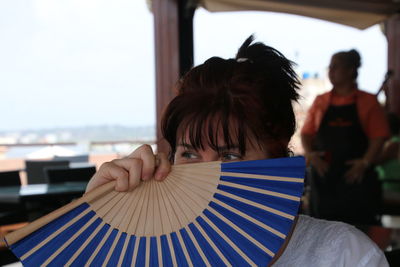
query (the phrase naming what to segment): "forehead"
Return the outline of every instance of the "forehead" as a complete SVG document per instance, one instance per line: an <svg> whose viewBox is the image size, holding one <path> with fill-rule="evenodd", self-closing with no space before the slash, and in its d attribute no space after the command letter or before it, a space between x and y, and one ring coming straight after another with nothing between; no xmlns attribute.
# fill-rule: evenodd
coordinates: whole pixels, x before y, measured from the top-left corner
<svg viewBox="0 0 400 267"><path fill-rule="evenodd" d="M330 66L330 68L335 67L344 67L345 65L343 59L338 56L333 56L330 62L329 68Z"/></svg>

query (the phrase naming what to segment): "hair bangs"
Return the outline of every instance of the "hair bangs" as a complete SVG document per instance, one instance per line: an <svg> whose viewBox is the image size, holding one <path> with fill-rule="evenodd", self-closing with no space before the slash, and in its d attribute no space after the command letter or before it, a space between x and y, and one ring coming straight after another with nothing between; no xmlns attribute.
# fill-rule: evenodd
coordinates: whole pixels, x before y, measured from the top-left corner
<svg viewBox="0 0 400 267"><path fill-rule="evenodd" d="M228 109L224 108L220 109L213 109L211 110L203 109L186 116L185 120L181 122L177 136L179 139L179 143L190 145L197 150L204 150L206 146L208 146L219 153L223 150L227 150L235 148L239 149L240 153L244 155L246 151L246 138L247 127L243 122L243 121L237 118L235 113Z"/></svg>

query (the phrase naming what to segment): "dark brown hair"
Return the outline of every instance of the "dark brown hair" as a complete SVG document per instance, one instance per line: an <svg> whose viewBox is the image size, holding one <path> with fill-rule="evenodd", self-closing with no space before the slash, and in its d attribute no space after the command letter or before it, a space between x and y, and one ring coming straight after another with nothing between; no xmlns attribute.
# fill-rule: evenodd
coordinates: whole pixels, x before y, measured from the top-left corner
<svg viewBox="0 0 400 267"><path fill-rule="evenodd" d="M343 61L344 66L348 68L353 68L354 70L353 75L353 79L356 79L358 76L358 69L361 65L361 57L357 50L353 49L352 49L348 51L341 51L334 54L333 57L335 57L339 58L342 63Z"/></svg>
<svg viewBox="0 0 400 267"><path fill-rule="evenodd" d="M292 62L287 59L278 51L261 43L254 43L251 35L240 48L235 59L224 59L217 57L212 57L202 64L190 70L177 84L178 95L173 99L167 107L161 123L161 129L164 137L171 146L172 156L175 152L178 138L184 139L184 134L188 133L191 145L196 149L204 149L204 139L210 147L216 150L222 145L229 148L238 145L240 152L244 155L246 151L246 138L252 133L256 143L267 151L273 157L287 156L288 150L288 143L295 130L295 117L291 103L299 98L297 91L299 82L292 66ZM218 145L218 137L221 132L225 143Z"/></svg>

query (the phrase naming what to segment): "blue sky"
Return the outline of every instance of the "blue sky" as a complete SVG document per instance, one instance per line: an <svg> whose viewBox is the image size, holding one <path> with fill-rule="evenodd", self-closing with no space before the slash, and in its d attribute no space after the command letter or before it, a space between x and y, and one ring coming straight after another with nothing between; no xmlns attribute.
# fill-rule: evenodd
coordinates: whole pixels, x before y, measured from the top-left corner
<svg viewBox="0 0 400 267"><path fill-rule="evenodd" d="M155 121L153 18L144 0L133 1L129 0L80 0L58 1L48 0L14 1L0 0L0 112L1 116L0 131L24 129L34 129L73 126L116 124L130 126L153 125ZM381 83L386 70L387 54L387 42L377 25L363 31L328 22L291 15L263 12L212 13L200 9L195 14L195 63L199 64L211 56L232 57L245 38L254 33L258 40L273 46L297 63L299 72L317 73L324 75L332 53L341 50L355 48L359 50L363 59L359 81L360 87L375 92Z"/></svg>

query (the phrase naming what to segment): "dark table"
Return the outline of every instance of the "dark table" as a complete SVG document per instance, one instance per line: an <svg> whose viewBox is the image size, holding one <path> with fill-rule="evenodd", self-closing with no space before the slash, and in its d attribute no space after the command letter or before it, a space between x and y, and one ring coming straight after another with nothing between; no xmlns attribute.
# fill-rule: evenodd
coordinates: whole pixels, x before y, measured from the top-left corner
<svg viewBox="0 0 400 267"><path fill-rule="evenodd" d="M19 216L24 215L28 221L32 221L49 213L67 204L73 200L80 197L84 194L86 188L87 182L66 182L68 183L50 184L37 184L21 186L0 187L0 206L17 206L22 208L15 212Z"/></svg>
<svg viewBox="0 0 400 267"><path fill-rule="evenodd" d="M37 184L21 186L0 187L0 203L19 203L31 200L43 200L47 198L62 197L78 197L82 196L86 188L87 182L66 182L68 183L50 184Z"/></svg>

